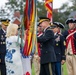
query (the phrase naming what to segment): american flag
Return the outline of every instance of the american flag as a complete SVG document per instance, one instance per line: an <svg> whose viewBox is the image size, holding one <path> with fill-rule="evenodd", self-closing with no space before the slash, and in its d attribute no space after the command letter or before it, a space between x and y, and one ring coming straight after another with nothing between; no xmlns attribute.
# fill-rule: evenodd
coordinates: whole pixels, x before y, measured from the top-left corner
<svg viewBox="0 0 76 75"><path fill-rule="evenodd" d="M45 0L45 6L47 10L47 16L50 20L52 23L53 19L52 16L53 6L53 2L52 4L53 0Z"/></svg>

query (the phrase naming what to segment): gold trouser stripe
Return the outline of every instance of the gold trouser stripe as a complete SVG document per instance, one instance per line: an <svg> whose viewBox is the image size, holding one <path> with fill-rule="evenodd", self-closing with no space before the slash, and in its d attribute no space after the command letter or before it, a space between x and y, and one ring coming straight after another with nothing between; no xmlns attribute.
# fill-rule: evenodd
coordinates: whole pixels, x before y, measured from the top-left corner
<svg viewBox="0 0 76 75"><path fill-rule="evenodd" d="M52 75L52 70L51 63L49 63L49 69L50 75Z"/></svg>

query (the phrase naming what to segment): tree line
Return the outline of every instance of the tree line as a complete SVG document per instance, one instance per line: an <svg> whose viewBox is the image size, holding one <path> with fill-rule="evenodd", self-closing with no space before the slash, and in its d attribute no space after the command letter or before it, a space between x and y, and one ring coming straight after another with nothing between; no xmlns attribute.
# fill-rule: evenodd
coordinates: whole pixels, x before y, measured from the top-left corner
<svg viewBox="0 0 76 75"><path fill-rule="evenodd" d="M58 21L64 24L65 24L65 21L68 17L72 11L76 11L76 5L75 7L76 3L76 0L69 0L72 5L70 6L69 7L68 3L64 3L58 10L57 8L58 12L54 12L54 9L53 12L53 21ZM17 10L20 11L21 14L23 14L25 5L26 5L26 0L7 0L9 1L5 4L5 8L8 10L13 12ZM41 2L37 0L37 7L38 13L38 17L41 16L46 16L46 15L47 12L45 8L44 1Z"/></svg>

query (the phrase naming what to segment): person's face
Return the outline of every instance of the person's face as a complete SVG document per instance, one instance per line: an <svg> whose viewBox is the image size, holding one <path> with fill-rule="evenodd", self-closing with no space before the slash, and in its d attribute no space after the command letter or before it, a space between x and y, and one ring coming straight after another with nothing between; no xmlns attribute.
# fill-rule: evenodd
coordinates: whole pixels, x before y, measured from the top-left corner
<svg viewBox="0 0 76 75"><path fill-rule="evenodd" d="M2 24L2 28L6 31L7 27L6 25Z"/></svg>
<svg viewBox="0 0 76 75"><path fill-rule="evenodd" d="M69 29L74 29L76 26L74 23L69 23L68 26L69 24Z"/></svg>
<svg viewBox="0 0 76 75"><path fill-rule="evenodd" d="M52 29L54 33L58 32L58 27L56 27Z"/></svg>
<svg viewBox="0 0 76 75"><path fill-rule="evenodd" d="M40 25L43 31L45 28L46 28L49 23L47 21L43 21Z"/></svg>
<svg viewBox="0 0 76 75"><path fill-rule="evenodd" d="M58 27L58 31L56 32L60 32L61 28L60 30L60 27Z"/></svg>
<svg viewBox="0 0 76 75"><path fill-rule="evenodd" d="M42 32L42 30L41 26L38 26L37 29L38 32Z"/></svg>

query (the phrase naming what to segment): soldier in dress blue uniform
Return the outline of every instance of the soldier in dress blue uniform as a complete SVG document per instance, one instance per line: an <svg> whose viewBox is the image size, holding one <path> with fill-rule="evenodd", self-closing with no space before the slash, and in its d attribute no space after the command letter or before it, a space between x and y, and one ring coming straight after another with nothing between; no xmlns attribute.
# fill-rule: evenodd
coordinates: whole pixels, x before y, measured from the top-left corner
<svg viewBox="0 0 76 75"><path fill-rule="evenodd" d="M54 34L50 27L50 19L45 17L40 17L39 24L43 31L43 33L40 37L39 35L38 38L37 38L39 43L41 44L41 53L40 60L41 58L40 63L40 75L56 75L55 72L55 67L54 62L56 61L56 57L54 49Z"/></svg>
<svg viewBox="0 0 76 75"><path fill-rule="evenodd" d="M69 75L76 75L76 65L75 67L76 63L76 19L72 18L68 18L66 21L66 23L69 27L70 28L63 33L63 34L66 39L66 63L68 74Z"/></svg>
<svg viewBox="0 0 76 75"><path fill-rule="evenodd" d="M55 70L56 68L55 72L56 70L56 75L61 75L61 64L64 64L65 62L65 45L66 47L65 39L62 34L59 33L59 30L62 28L64 28L64 25L62 23L58 22L54 22L52 26L51 27L54 33L55 39L55 44L54 49L56 54L56 58L57 60L55 64Z"/></svg>
<svg viewBox="0 0 76 75"><path fill-rule="evenodd" d="M1 22L2 23L1 26L2 28L0 30L0 61L1 59L0 64L1 75L6 75L6 70L5 63L5 59L6 49L6 45L5 41L6 37L5 38L6 33L6 29L8 25L10 20L8 19L2 19Z"/></svg>

